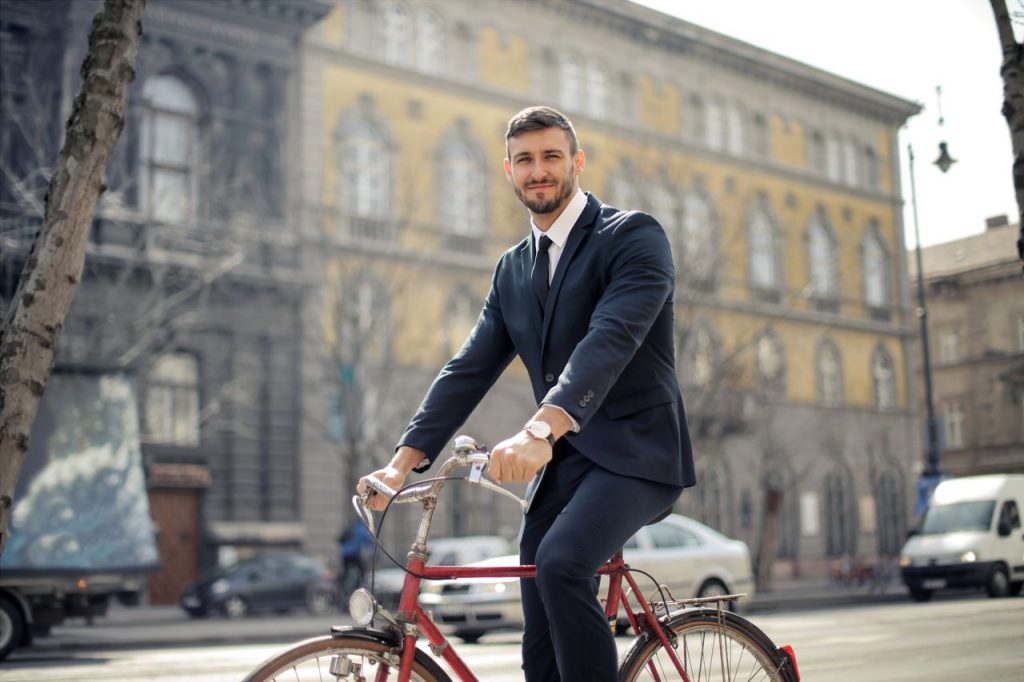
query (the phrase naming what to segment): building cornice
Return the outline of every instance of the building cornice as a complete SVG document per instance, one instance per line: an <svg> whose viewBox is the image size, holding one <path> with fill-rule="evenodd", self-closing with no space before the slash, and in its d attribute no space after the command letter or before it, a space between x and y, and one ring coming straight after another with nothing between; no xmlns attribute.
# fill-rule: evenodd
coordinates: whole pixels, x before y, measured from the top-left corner
<svg viewBox="0 0 1024 682"><path fill-rule="evenodd" d="M759 81L765 81L814 99L820 99L880 120L894 127L900 127L908 118L922 111L921 105L867 86L660 12L623 0L553 0L552 5L575 14L583 7L594 18L631 39L665 51L700 59L732 70Z"/></svg>

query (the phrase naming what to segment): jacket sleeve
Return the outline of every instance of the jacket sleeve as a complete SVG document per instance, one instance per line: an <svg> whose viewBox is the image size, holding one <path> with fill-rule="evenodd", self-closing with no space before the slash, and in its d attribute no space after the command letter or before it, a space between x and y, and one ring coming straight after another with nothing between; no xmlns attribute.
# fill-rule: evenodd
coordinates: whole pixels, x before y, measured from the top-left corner
<svg viewBox="0 0 1024 682"><path fill-rule="evenodd" d="M670 305L674 284L674 269L669 242L661 226L651 217L641 213L633 213L612 231L605 266L608 282L592 314L587 332L574 349L557 383L546 395L542 402L560 407L570 414L582 428L602 405L608 393L645 339L649 330L666 305Z"/></svg>
<svg viewBox="0 0 1024 682"><path fill-rule="evenodd" d="M430 462L415 469L424 472L437 457L441 450L463 424L516 355L502 315L497 285L500 261L492 279L492 284L477 322L459 351L442 369L434 380L418 409L396 447L412 446L426 453Z"/></svg>

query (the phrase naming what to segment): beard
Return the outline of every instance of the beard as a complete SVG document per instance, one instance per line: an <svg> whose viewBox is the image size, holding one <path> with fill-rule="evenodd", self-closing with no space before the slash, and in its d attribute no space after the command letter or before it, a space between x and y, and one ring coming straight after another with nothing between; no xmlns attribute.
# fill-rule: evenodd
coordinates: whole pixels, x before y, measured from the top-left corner
<svg viewBox="0 0 1024 682"><path fill-rule="evenodd" d="M514 187L515 194L521 202L529 209L531 213L541 215L550 213L560 208L567 199L573 195L575 189L573 179L573 170L571 165L568 174L563 178L556 181L555 187L551 190L553 194L550 198L542 199L529 199L519 186Z"/></svg>

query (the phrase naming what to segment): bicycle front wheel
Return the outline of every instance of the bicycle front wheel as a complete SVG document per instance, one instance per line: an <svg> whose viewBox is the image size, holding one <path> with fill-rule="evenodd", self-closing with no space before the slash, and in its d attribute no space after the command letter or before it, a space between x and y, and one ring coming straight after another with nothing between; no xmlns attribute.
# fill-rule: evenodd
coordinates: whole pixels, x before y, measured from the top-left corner
<svg viewBox="0 0 1024 682"><path fill-rule="evenodd" d="M711 609L687 609L672 616L667 624L668 638L689 679L694 682L723 682L761 680L776 682L793 682L797 679L788 657L776 647L766 635L748 621L733 613ZM648 680L661 682L683 679L656 633L648 629L639 636L625 656L619 670L619 682L629 682Z"/></svg>
<svg viewBox="0 0 1024 682"><path fill-rule="evenodd" d="M323 681L357 681L372 680L379 682L398 679L398 665L401 654L401 646L389 641L382 635L368 630L353 629L347 633L320 637L302 641L265 661L242 682L271 682L277 680L286 680L290 682ZM424 651L416 650L411 680L418 682L451 682L447 674Z"/></svg>

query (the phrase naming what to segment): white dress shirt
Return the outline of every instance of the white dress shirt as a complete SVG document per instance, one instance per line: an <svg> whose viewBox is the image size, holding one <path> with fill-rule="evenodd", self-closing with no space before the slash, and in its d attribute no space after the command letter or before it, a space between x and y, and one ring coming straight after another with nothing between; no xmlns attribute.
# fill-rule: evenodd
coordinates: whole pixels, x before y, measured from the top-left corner
<svg viewBox="0 0 1024 682"><path fill-rule="evenodd" d="M546 235L553 241L548 250L549 258L549 265L548 282L551 283L560 257L572 228L582 214L587 204L587 197L579 188L575 195L566 206L555 221L546 232L539 229L531 217L531 225L535 249L541 235Z"/></svg>

